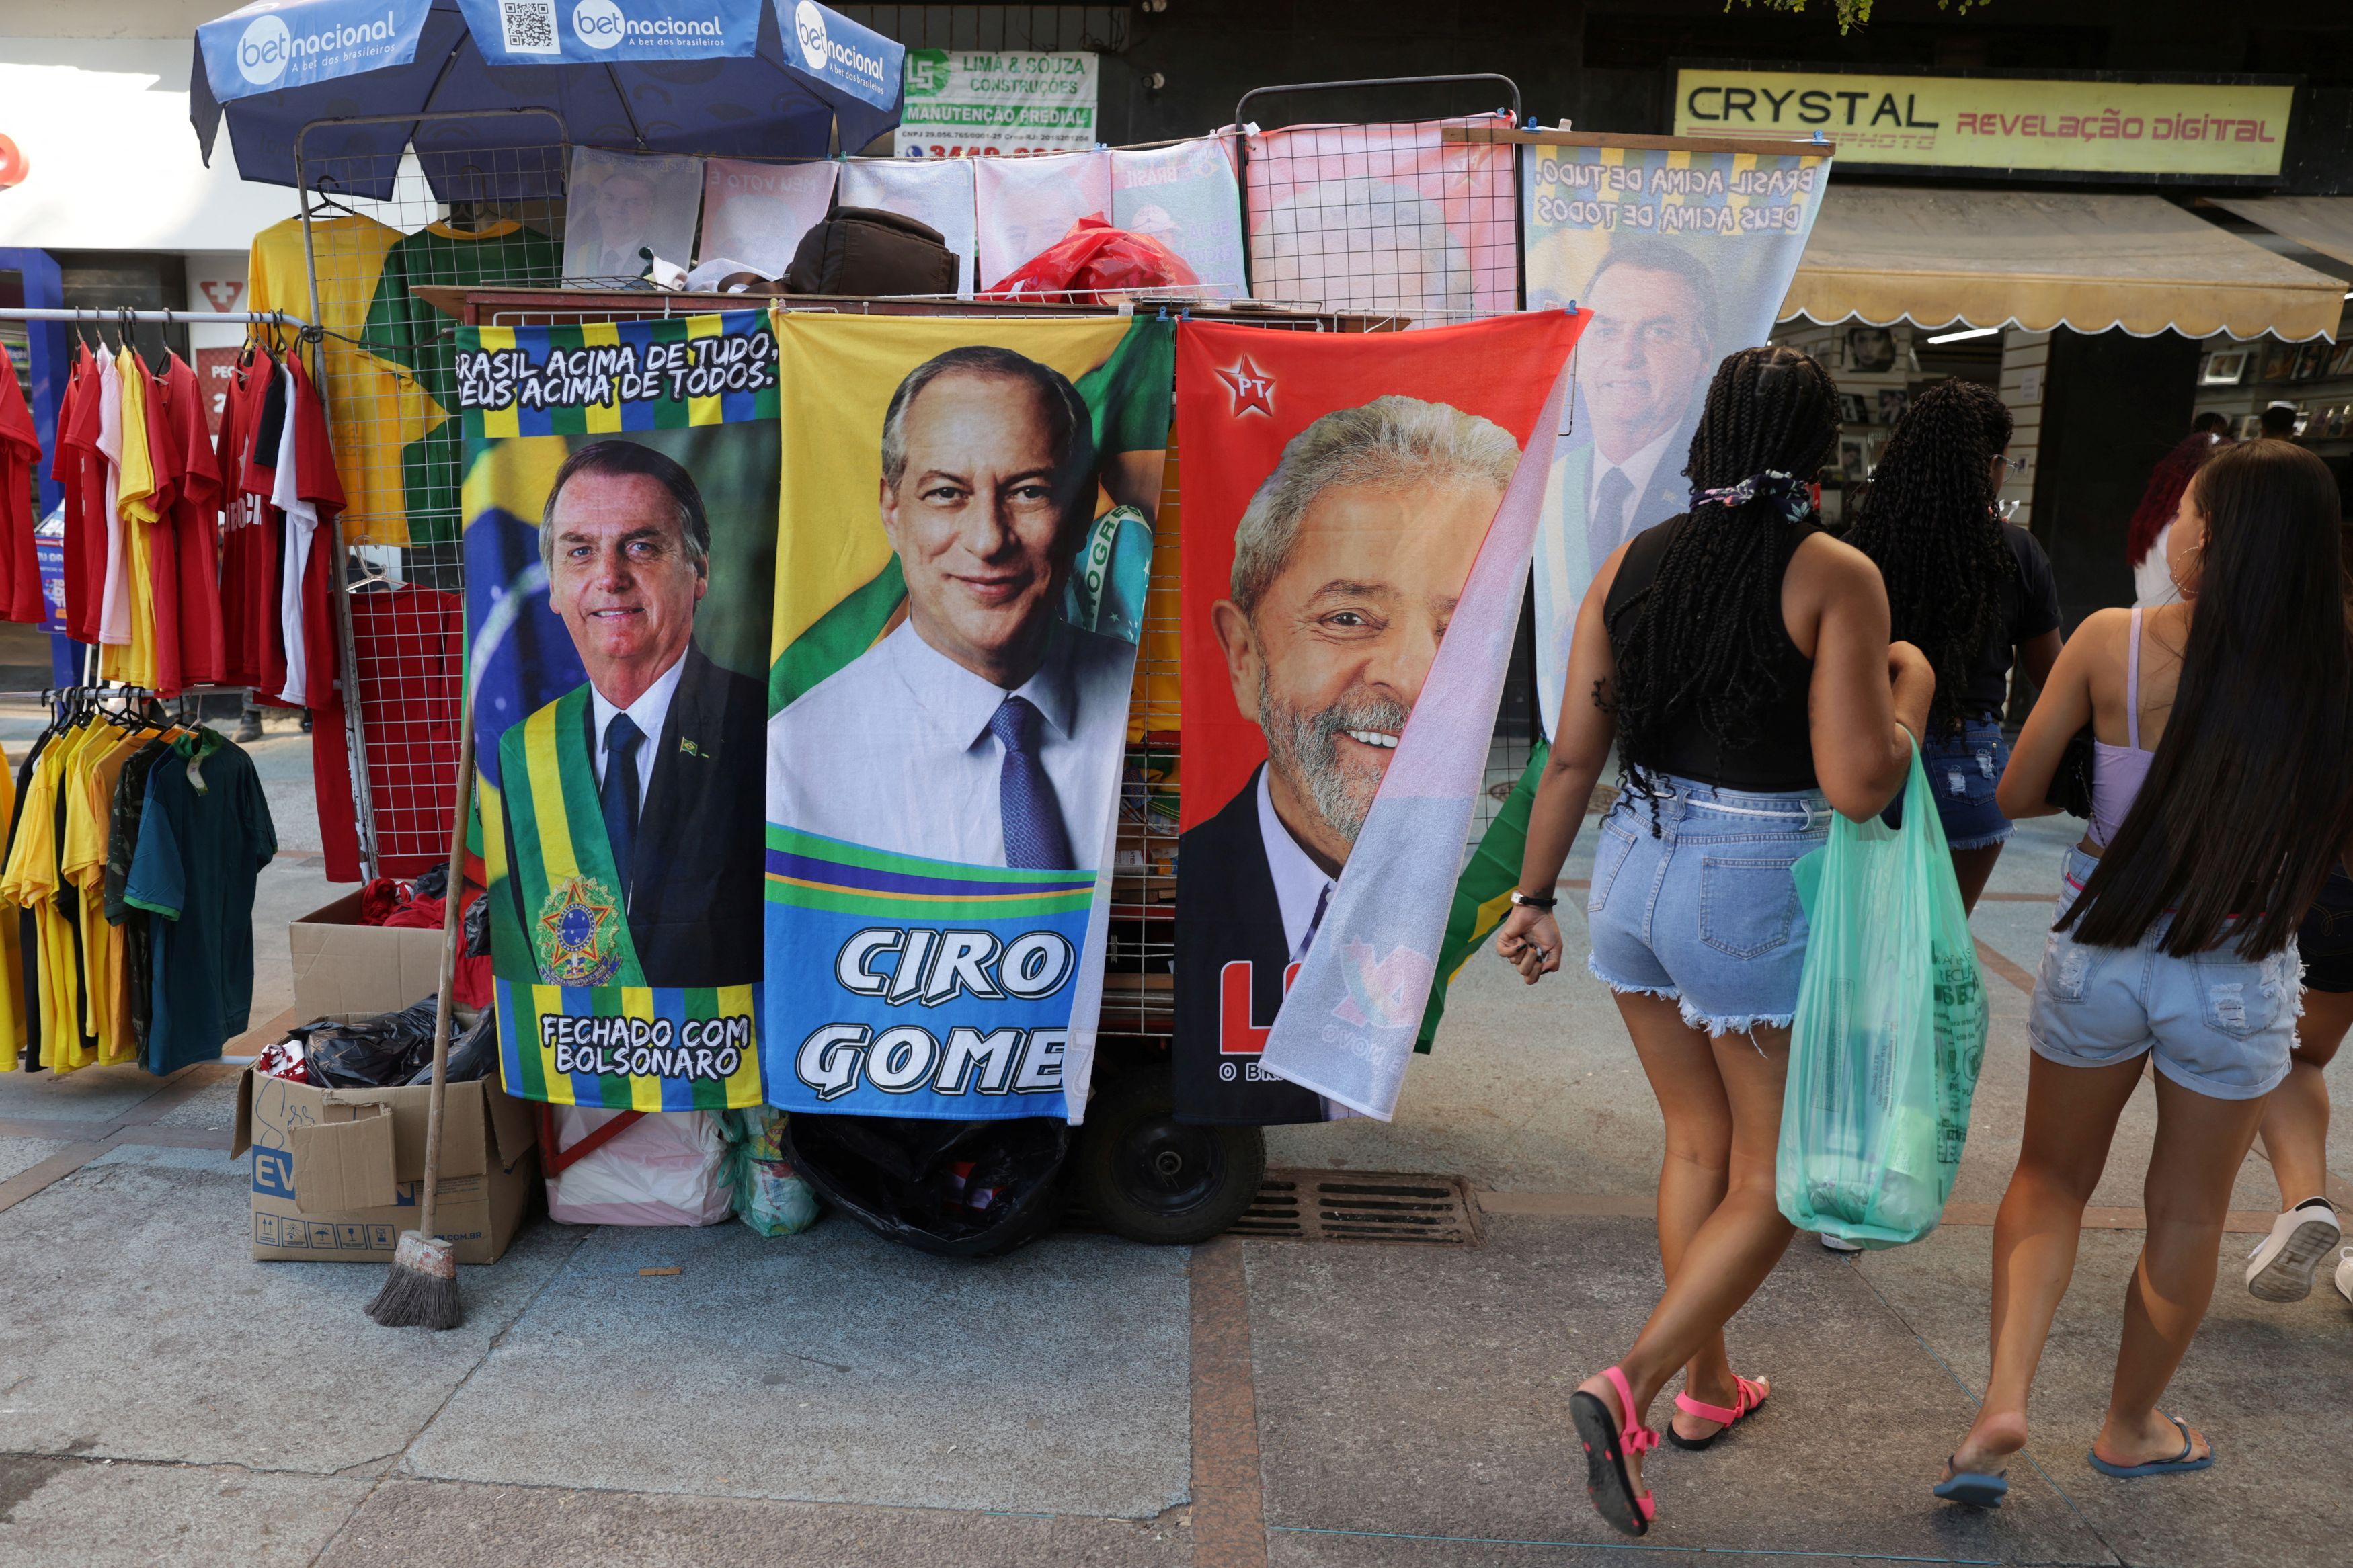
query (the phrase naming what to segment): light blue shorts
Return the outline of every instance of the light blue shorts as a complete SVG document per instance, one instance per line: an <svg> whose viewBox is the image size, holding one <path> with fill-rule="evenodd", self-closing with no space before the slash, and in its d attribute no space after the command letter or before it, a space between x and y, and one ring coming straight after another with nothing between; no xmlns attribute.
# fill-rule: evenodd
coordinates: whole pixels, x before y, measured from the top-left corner
<svg viewBox="0 0 2353 1568"><path fill-rule="evenodd" d="M1809 929L1789 867L1826 839L1831 812L1820 792L1741 793L1662 774L1658 784L1672 795L1656 802L1658 837L1651 836L1651 802L1623 796L1602 821L1588 904L1592 973L1617 992L1646 994L1678 1002L1686 1023L1717 1036L1791 1024L1800 986Z"/></svg>
<svg viewBox="0 0 2353 1568"><path fill-rule="evenodd" d="M2228 942L2184 959L2158 951L2169 922L2160 920L2134 948L2102 948L2080 943L2067 931L2052 931L2038 975L2028 1025L2034 1050L2047 1059L2068 1067L2098 1068L2128 1061L2153 1050L2157 1070L2182 1087L2219 1100L2247 1100L2266 1094L2286 1077L2301 1005L2300 961L2295 944L2262 961L2244 960ZM2062 916L2099 862L2078 849L2070 849L2053 919Z"/></svg>

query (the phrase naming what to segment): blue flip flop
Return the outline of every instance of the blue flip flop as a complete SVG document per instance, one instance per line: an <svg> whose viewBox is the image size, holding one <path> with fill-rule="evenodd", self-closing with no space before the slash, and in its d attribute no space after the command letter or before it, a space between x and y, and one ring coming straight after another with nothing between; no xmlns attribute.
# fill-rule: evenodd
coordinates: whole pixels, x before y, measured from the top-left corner
<svg viewBox="0 0 2353 1568"><path fill-rule="evenodd" d="M2196 1446L2187 1425L2177 1416L2167 1415L2183 1436L2184 1445L2180 1454L2171 1460L2153 1461L2129 1466L2121 1466L2104 1460L2094 1451L2088 1454L2089 1462L2098 1472L2114 1479L2127 1479L2201 1470L2213 1465L2215 1456L2211 1447L2204 1457L2194 1459L2188 1458Z"/></svg>
<svg viewBox="0 0 2353 1568"><path fill-rule="evenodd" d="M1990 1473L1959 1471L1955 1468L1954 1473L1933 1488L1932 1492L1938 1499L1983 1509L1994 1509L2001 1506L2008 1490L2006 1471ZM1953 1463L1948 1458L1948 1468Z"/></svg>

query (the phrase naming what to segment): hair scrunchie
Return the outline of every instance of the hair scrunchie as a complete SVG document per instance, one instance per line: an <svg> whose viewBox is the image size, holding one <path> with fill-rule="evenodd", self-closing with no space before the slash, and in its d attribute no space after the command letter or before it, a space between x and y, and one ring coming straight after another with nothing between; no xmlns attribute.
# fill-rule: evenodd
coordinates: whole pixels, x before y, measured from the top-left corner
<svg viewBox="0 0 2353 1568"><path fill-rule="evenodd" d="M1780 470L1765 470L1726 487L1694 490L1693 509L1710 503L1735 509L1760 497L1776 503L1786 520L1794 523L1810 513L1814 505L1810 483Z"/></svg>

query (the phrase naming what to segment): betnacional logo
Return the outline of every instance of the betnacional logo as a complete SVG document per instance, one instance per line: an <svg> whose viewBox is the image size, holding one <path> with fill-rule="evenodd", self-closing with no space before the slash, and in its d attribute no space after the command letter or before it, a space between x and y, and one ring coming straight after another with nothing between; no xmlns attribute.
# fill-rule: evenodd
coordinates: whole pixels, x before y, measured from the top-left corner
<svg viewBox="0 0 2353 1568"><path fill-rule="evenodd" d="M601 50L616 47L624 41L628 31L628 20L615 0L579 0L571 16L576 35L586 46Z"/></svg>
<svg viewBox="0 0 2353 1568"><path fill-rule="evenodd" d="M795 14L796 37L805 62L810 70L822 72L828 57L828 39L824 10L811 0L799 0Z"/></svg>
<svg viewBox="0 0 2353 1568"><path fill-rule="evenodd" d="M273 13L258 16L248 25L236 47L240 76L252 86L264 88L279 81L296 60L316 61L320 56L339 52L375 53L368 46L390 45L396 35L395 15L389 10L372 22L330 26L307 34L293 34L283 17Z"/></svg>
<svg viewBox="0 0 2353 1568"><path fill-rule="evenodd" d="M290 52L290 32L282 17L266 14L252 20L239 41L237 55L240 75L249 83L261 87L276 81L284 72Z"/></svg>
<svg viewBox="0 0 2353 1568"><path fill-rule="evenodd" d="M825 10L813 0L799 0L795 11L795 32L804 62L812 72L823 72L829 62L879 88L886 86L883 60L878 56L870 55L829 37Z"/></svg>

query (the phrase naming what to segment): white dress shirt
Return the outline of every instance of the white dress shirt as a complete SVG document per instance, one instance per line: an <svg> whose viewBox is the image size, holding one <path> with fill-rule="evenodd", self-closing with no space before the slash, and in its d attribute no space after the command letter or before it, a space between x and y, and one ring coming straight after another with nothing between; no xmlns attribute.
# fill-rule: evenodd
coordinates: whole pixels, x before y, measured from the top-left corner
<svg viewBox="0 0 2353 1568"><path fill-rule="evenodd" d="M1590 519L1599 505L1606 478L1611 472L1623 472L1630 486L1622 512L1616 518L1599 520L1608 525L1609 538L1620 543L1638 531L1634 515L1676 430L1671 428L1620 463L1609 462L1597 444L1593 449L1593 467L1588 478L1588 515Z"/></svg>
<svg viewBox="0 0 2353 1568"><path fill-rule="evenodd" d="M301 495L297 395L291 370L281 370L286 408L276 459L271 502L285 514L285 561L280 574L280 633L286 653L287 679L279 697L291 705L303 706L307 703L307 658L302 611L303 581L319 521L316 504Z"/></svg>
<svg viewBox="0 0 2353 1568"><path fill-rule="evenodd" d="M591 684L592 755L598 788L602 789L608 760L607 731L613 717L625 711L643 735L633 758L638 782L638 809L641 815L648 798L667 713L681 679L686 660L682 650L680 658L643 693L625 710L617 707Z"/></svg>
<svg viewBox="0 0 2353 1568"><path fill-rule="evenodd" d="M889 852L979 866L1007 865L999 796L1003 751L988 722L1008 694L1027 700L1042 714L1038 755L1060 809L1069 844L1082 867L1099 868L1107 852L1122 763L1134 652L1133 644L1056 623L1040 669L1012 693L958 665L926 644L910 621L773 717L768 723L767 808L770 822Z"/></svg>
<svg viewBox="0 0 2353 1568"><path fill-rule="evenodd" d="M1336 885L1298 843L1279 816L1271 800L1269 780L1271 769L1261 768L1256 790L1260 830L1282 921L1287 950L1293 962L1303 959L1318 909Z"/></svg>

